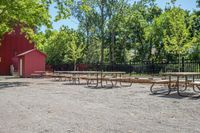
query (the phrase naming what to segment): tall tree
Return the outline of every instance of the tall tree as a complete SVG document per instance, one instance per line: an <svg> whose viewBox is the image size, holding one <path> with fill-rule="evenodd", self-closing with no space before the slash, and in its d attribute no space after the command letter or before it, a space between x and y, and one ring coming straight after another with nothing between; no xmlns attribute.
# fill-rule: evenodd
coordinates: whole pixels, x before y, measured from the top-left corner
<svg viewBox="0 0 200 133"><path fill-rule="evenodd" d="M68 54L66 56L67 60L71 61L72 63L73 61L74 67L74 71L76 70L76 66L78 59L82 58L83 56L83 52L85 48L85 45L81 44L78 46L77 41L76 43L77 40L75 36L72 36L72 40L68 46L67 49Z"/></svg>
<svg viewBox="0 0 200 133"><path fill-rule="evenodd" d="M191 37L190 29L193 28L190 26L192 25L187 23L187 13L183 10L179 8L173 7L172 9L168 10L163 14L162 14L160 18L165 21L162 23L166 26L164 30L163 31L164 36L163 37L163 41L165 50L169 53L171 53L177 56L178 56L179 61L179 63L182 56L185 55L192 46L195 38ZM180 71L180 68L179 69Z"/></svg>

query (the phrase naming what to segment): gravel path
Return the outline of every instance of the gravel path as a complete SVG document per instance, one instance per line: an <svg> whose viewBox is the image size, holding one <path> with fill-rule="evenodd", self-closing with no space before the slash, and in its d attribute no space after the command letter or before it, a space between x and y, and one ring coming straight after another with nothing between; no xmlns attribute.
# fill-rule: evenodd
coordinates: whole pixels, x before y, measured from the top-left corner
<svg viewBox="0 0 200 133"><path fill-rule="evenodd" d="M88 88L83 85L66 85L65 82L56 82L49 79L26 79L4 78L0 80L0 133L196 133L200 133L200 104L199 99L183 98L176 95L178 94L172 94L168 96L162 95L150 95L149 89L150 85L140 84L134 84L130 87L108 89L96 89Z"/></svg>

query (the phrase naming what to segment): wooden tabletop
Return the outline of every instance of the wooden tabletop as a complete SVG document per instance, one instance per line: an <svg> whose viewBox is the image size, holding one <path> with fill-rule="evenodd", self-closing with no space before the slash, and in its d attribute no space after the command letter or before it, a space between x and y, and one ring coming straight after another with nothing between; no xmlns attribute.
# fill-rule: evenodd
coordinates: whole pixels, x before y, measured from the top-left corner
<svg viewBox="0 0 200 133"><path fill-rule="evenodd" d="M200 72L166 72L168 73L164 73L164 75L175 76L196 76L200 75Z"/></svg>
<svg viewBox="0 0 200 133"><path fill-rule="evenodd" d="M33 71L36 73L45 73L45 71Z"/></svg>
<svg viewBox="0 0 200 133"><path fill-rule="evenodd" d="M125 74L125 72L121 72L117 71L119 72L109 71L102 71L104 72L100 71L54 71L55 73L66 74Z"/></svg>

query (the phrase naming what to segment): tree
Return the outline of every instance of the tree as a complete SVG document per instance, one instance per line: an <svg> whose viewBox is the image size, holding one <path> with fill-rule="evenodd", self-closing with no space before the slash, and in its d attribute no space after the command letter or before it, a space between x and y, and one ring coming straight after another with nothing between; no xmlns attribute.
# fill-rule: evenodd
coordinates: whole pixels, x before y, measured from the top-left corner
<svg viewBox="0 0 200 133"><path fill-rule="evenodd" d="M197 0L196 3L197 3L197 7L200 7L200 0Z"/></svg>
<svg viewBox="0 0 200 133"><path fill-rule="evenodd" d="M57 31L58 32L53 31L52 36L47 32L45 36L41 33L37 33L38 40L40 40L39 44L45 44L38 47L49 53L48 62L55 64L60 64L72 62L76 64L77 62L90 63L108 63L112 64L119 63L127 63L131 60L142 61L161 61L164 59L173 60L178 59L182 56L194 58L198 58L197 57L194 51L198 51L199 27L199 12L195 11L191 13L175 6L175 0L171 0L171 4L167 5L165 10L163 11L156 5L155 0L140 0L130 4L125 0L82 0L81 2L77 0L70 2L67 0L51 0L57 3L57 7L59 10L57 20L64 19L68 16L67 14L75 16L79 22L79 26L77 31L73 31L68 29ZM81 53L82 57L76 59L68 59L71 53L76 53L79 46L84 47L84 49ZM90 7L85 10L83 5ZM60 15L64 13L66 13L66 15ZM72 51L74 52L68 52L68 50Z"/></svg>
<svg viewBox="0 0 200 133"><path fill-rule="evenodd" d="M86 47L82 44L81 43L78 47L76 40L77 42L77 38L73 35L72 37L72 41L70 43L67 48L68 48L67 51L68 53L66 55L67 60L72 61L74 65L74 71L76 70L76 66L78 59L81 59L79 58L83 57L83 51L85 48Z"/></svg>
<svg viewBox="0 0 200 133"><path fill-rule="evenodd" d="M46 38L47 38L45 43L39 46L40 45L38 45L41 50L45 50L43 51L48 55L47 58L47 63L53 66L60 65L65 63L64 59L67 52L67 44L69 39L68 34L69 36L68 31L64 30L59 30L61 31L45 31L47 32L46 34Z"/></svg>
<svg viewBox="0 0 200 133"><path fill-rule="evenodd" d="M172 7L174 8L168 10L159 17L160 21L163 21L160 23L164 26L163 33L163 39L164 47L167 52L172 54L176 56L178 56L179 62L180 63L181 56L185 55L192 46L194 41L194 39L191 35L190 31L191 25L190 23L186 23L188 22L187 13L183 10L179 8L175 7ZM179 71L180 69L180 64L179 66Z"/></svg>

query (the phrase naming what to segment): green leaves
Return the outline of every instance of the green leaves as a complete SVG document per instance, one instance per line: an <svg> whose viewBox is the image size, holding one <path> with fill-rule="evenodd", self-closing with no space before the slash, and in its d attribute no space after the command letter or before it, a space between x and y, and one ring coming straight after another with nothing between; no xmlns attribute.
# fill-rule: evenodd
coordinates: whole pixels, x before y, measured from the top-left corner
<svg viewBox="0 0 200 133"><path fill-rule="evenodd" d="M175 8L175 7L167 11L163 14L160 16L161 20L160 20L163 25L163 32L164 36L163 37L164 47L167 52L174 54L180 54L182 55L187 53L189 48L192 46L192 42L193 38L191 38L190 28L192 27L188 26L187 19L187 15L185 11L179 8Z"/></svg>
<svg viewBox="0 0 200 133"><path fill-rule="evenodd" d="M85 48L86 47L82 44L81 44L78 46L77 42L76 37L72 37L72 40L67 47L67 58L68 60L73 62L77 62L77 60L81 58L82 56L83 58L83 51Z"/></svg>
<svg viewBox="0 0 200 133"><path fill-rule="evenodd" d="M122 0L105 0L101 1L97 0L0 0L0 37L6 32L11 32L16 23L22 27L23 27L21 31L26 33L26 37L37 44L37 48L47 53L48 57L47 62L54 65L72 62L76 64L78 60L87 63L96 63L102 60L107 63L126 63L130 60L138 60L142 61L147 60L156 61L160 61L164 58L176 58L177 55L189 55L193 58L197 58L198 54L191 56L194 52L199 50L200 16L198 10L188 14L188 12L175 6L175 0L171 1L164 11L156 5L156 0L140 0L130 4L126 1ZM54 31L48 30L44 33L40 32L35 33L34 29L45 25L49 30L51 27L51 17L48 9L51 4L53 4L57 10L55 21L58 21L62 19L68 19L72 14L79 22L79 28L76 32L66 27L62 27L59 31L52 30ZM197 4L200 2L197 0Z"/></svg>
<svg viewBox="0 0 200 133"><path fill-rule="evenodd" d="M197 3L197 7L200 7L200 0L197 0L196 3Z"/></svg>
<svg viewBox="0 0 200 133"><path fill-rule="evenodd" d="M24 31L29 31L29 33L29 34L33 36L34 35L33 32L34 33L32 28L40 27L40 26L44 25L50 28L51 26L50 16L49 13L44 4L41 0L3 0L1 1L0 2L0 30L0 37L6 32L8 32L12 30L16 24L21 25L21 27L25 27ZM32 34L30 31L32 30Z"/></svg>
<svg viewBox="0 0 200 133"><path fill-rule="evenodd" d="M61 27L59 31L53 31L47 30L46 32L46 36L43 35L45 34L40 33L40 37L42 38L39 46L38 47L39 49L44 51L48 56L47 59L47 63L53 65L58 65L66 63L73 63L78 61L78 59L82 58L84 53L83 52L85 48L85 46L80 40L81 37L80 37L78 33L68 28L63 26L64 27Z"/></svg>

